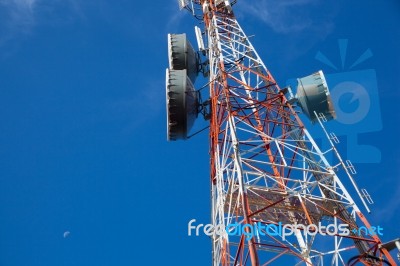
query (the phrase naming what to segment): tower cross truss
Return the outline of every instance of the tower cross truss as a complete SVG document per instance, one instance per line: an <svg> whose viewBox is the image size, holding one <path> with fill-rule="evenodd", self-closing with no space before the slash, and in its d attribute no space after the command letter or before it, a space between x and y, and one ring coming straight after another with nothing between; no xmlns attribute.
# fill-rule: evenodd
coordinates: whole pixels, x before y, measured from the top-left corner
<svg viewBox="0 0 400 266"><path fill-rule="evenodd" d="M374 228L370 225L353 198L355 195L368 213L371 200L368 194L358 188L352 176L354 168L349 161L344 162L335 148L336 136L327 133L324 124L330 118L335 118L334 112L320 113L313 109L308 115L313 122L320 124L329 138L332 147L325 152L320 149L298 116L299 103L293 100L287 88L281 89L259 56L234 16L232 8L236 1L206 0L182 1L178 3L203 22L204 29L195 33L204 35L206 45L202 52L207 57L209 83L210 157L211 200L212 204L211 219L214 228L225 228L212 236L212 265L281 265L280 261L288 261L288 256L293 258L294 265L346 265L349 258L357 255L353 263L361 262L367 265L397 265L383 244ZM316 73L310 77L324 85L323 73ZM170 102L175 101L176 91L166 93ZM336 158L337 164L333 165L326 159L331 154ZM354 186L347 190L341 177ZM185 93L194 97L191 86ZM176 115L174 109L169 109L169 116ZM283 233L282 229L289 230L290 234ZM177 126L170 121L169 127ZM188 77L185 84L192 83ZM329 96L325 104L330 105ZM167 88L173 86L167 82ZM204 46L202 39L200 47Z"/></svg>

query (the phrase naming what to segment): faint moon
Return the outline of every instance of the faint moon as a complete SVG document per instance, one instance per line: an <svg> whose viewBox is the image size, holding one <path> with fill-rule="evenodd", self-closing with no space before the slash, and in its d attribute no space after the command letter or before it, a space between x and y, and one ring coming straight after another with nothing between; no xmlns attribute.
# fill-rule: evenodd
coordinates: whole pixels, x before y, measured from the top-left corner
<svg viewBox="0 0 400 266"><path fill-rule="evenodd" d="M63 237L65 238L69 236L71 234L69 233L71 232L67 231L63 233Z"/></svg>

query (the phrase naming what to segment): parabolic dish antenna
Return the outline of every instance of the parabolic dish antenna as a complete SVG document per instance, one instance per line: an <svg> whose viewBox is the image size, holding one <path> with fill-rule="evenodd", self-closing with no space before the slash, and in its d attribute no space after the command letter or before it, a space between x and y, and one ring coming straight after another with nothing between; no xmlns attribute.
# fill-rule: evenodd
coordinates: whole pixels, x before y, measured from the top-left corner
<svg viewBox="0 0 400 266"><path fill-rule="evenodd" d="M187 139L190 130L198 114L198 109L199 105L198 100L198 94L194 88L190 79L187 75L187 69L180 70L166 69L166 94L167 116L167 140Z"/></svg>
<svg viewBox="0 0 400 266"><path fill-rule="evenodd" d="M313 123L318 119L314 112L318 115L323 114L327 120L335 119L336 115L327 84L326 80L322 71L319 71L308 76L298 79L296 98L304 113Z"/></svg>
<svg viewBox="0 0 400 266"><path fill-rule="evenodd" d="M200 62L199 55L196 53L191 44L187 39L185 34L168 34L168 48L169 64L169 68L175 70L180 70L187 69L187 74L193 84L198 76L200 66Z"/></svg>

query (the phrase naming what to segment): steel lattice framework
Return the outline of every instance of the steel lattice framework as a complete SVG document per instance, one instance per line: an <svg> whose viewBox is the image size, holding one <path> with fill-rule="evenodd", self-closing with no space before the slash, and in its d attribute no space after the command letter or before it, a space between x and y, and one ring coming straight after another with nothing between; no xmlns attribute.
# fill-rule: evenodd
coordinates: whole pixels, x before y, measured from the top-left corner
<svg viewBox="0 0 400 266"><path fill-rule="evenodd" d="M282 265L278 262L286 256L293 256L293 265L346 265L345 259L354 254L360 254L360 261L367 265L383 265L383 259L396 266L388 251L380 246L381 242L377 235L359 234L360 226L371 227L339 177L348 177L353 184L355 193L368 210L364 195L359 190L352 178L352 166L344 163L330 138L332 148L323 152L317 145L280 88L266 67L237 21L230 7L222 1L213 0L189 1L181 1L183 7L187 8L204 22L204 32L207 37L207 55L209 62L209 82L211 109L210 134L212 222L214 226L227 226L231 224L251 225L296 224L310 225L347 224L350 230L350 235L323 236L319 231L314 236L306 235L298 228L292 236L283 237L266 230L254 231L255 235L248 240L245 233L238 236L227 233L219 235L215 234L212 240L212 252L213 265ZM328 153L335 154L338 163L332 166L326 159ZM324 116L318 115L318 122L324 130ZM248 227L246 232L252 229Z"/></svg>

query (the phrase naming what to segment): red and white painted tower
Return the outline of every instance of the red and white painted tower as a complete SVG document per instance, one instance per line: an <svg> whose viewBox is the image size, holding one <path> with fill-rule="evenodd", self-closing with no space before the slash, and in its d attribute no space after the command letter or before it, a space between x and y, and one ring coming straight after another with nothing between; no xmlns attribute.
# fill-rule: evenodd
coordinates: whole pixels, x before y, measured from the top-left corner
<svg viewBox="0 0 400 266"><path fill-rule="evenodd" d="M280 88L237 21L232 8L236 1L220 0L179 0L179 4L203 22L204 29L195 28L200 51L196 53L184 35L169 34L169 51L170 67L167 71L167 92L168 140L185 139L197 114L202 111L210 122L209 130L210 148L210 170L212 213L211 222L216 227L228 228L223 233L212 236L212 265L287 265L288 256L292 256L293 265L346 265L360 262L366 265L397 265L389 253L395 242L383 245L376 231L369 223L354 199L368 212L371 199L364 189L359 189L352 176L354 168L350 161L343 161L335 146L337 139L334 134L328 133L324 124L335 116L324 74L320 71L298 80L297 94L293 95L290 88ZM320 149L298 116L300 110L314 123L321 125L332 146L327 152ZM208 75L209 100L202 103L193 85L198 72ZM281 228L290 224L293 234L283 236ZM336 163L332 165L326 158L329 153L334 154ZM345 178L352 186L347 189L342 181ZM337 228L347 228L348 232L338 231ZM208 58L201 63L200 56ZM238 234L239 227L243 230Z"/></svg>

